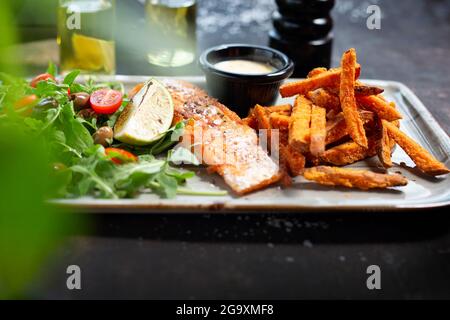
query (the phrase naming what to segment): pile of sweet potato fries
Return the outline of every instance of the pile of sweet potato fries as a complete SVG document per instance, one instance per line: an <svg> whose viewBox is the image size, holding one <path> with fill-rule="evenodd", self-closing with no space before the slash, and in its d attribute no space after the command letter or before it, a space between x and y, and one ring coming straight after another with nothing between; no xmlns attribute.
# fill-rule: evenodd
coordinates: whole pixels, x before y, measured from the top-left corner
<svg viewBox="0 0 450 320"><path fill-rule="evenodd" d="M369 171L339 168L364 159L378 155L381 165L387 169L393 166L391 156L396 143L406 152L420 170L427 174L435 176L450 173L449 169L418 144L399 129L402 116L393 102L386 101L382 94L384 89L365 85L358 80L362 67L357 63L355 50L351 49L343 54L340 68L332 69L318 68L311 71L305 80L284 84L280 90L282 97L296 96L294 105L284 105L268 107L256 105L244 122L256 130L266 129L269 141L277 131L279 138L278 152L281 166L284 173L284 185L291 185L291 177L302 175L307 179L324 185L341 186L363 189L384 188L407 185L407 179L399 174L382 174Z"/></svg>

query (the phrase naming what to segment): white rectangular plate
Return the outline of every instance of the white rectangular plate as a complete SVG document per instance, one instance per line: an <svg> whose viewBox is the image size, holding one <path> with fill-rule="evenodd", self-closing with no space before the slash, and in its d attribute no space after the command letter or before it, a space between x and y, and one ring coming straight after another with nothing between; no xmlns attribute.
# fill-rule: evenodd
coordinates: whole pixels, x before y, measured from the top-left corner
<svg viewBox="0 0 450 320"><path fill-rule="evenodd" d="M206 213L217 212L292 212L354 210L362 211L408 210L424 208L442 207L450 204L450 177L433 178L420 173L406 154L397 146L393 155L394 167L389 171L399 172L408 178L409 184L405 187L395 188L387 190L362 191L350 189L324 187L297 177L292 188L282 189L276 186L242 197L235 196L230 192L229 196L217 197L191 196L178 196L174 199L163 199L151 194L143 194L134 199L108 200L88 198L55 201L56 203L86 212L99 212L120 213L141 212L145 213L190 212ZM404 117L401 123L401 129L426 148L439 160L450 166L450 137L437 123L429 112L411 90L401 83L375 80L364 80L365 83L379 86L385 89L384 95L388 100L396 103ZM207 174L204 169L199 169L199 175L188 183L187 187L197 190L213 190L228 189L219 176ZM101 77L97 80L113 80L123 82L128 89L149 77L131 76L118 76L114 77ZM380 169L377 159L371 159L349 166L356 168ZM205 87L204 77L179 78L189 81L201 87ZM279 103L284 101L280 98Z"/></svg>

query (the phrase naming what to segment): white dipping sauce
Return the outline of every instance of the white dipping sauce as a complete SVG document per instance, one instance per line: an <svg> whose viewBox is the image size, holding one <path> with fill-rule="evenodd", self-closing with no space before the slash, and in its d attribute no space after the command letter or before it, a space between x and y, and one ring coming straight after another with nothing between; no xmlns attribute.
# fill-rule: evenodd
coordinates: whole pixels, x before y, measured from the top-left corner
<svg viewBox="0 0 450 320"><path fill-rule="evenodd" d="M217 70L238 74L255 75L272 73L276 69L270 65L265 63L248 60L237 59L235 60L227 60L216 63L214 66Z"/></svg>

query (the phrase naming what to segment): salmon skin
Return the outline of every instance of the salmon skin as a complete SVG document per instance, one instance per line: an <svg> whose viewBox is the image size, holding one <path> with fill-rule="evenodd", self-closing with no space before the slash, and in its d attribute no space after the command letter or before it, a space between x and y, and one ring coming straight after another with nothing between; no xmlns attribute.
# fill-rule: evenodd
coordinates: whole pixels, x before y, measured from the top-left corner
<svg viewBox="0 0 450 320"><path fill-rule="evenodd" d="M243 123L239 116L213 98L209 97L205 91L187 82L175 80L164 80L163 82L173 97L175 114L174 115L174 122L189 120L182 141L185 146L193 149L194 153L201 162L208 167L208 172L215 172L222 176L229 187L237 194L241 195L261 189L277 182L281 179L282 175L277 161L271 158L258 141L258 135L253 129Z"/></svg>

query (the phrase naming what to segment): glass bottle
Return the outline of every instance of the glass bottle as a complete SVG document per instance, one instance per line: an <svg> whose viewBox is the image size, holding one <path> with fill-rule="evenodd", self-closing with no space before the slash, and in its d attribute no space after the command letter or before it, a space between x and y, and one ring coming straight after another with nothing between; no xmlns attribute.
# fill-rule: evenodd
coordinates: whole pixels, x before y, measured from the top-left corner
<svg viewBox="0 0 450 320"><path fill-rule="evenodd" d="M59 0L58 15L58 36L57 40L60 48L60 68L63 73L76 69L80 69L82 73L95 74L114 74L116 69L115 44L114 36L115 12L115 0Z"/></svg>
<svg viewBox="0 0 450 320"><path fill-rule="evenodd" d="M196 0L146 0L146 12L149 30L147 59L150 64L156 66L169 68L182 67L193 63L196 57Z"/></svg>

